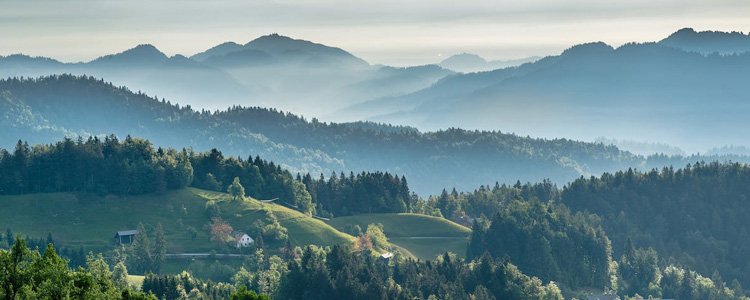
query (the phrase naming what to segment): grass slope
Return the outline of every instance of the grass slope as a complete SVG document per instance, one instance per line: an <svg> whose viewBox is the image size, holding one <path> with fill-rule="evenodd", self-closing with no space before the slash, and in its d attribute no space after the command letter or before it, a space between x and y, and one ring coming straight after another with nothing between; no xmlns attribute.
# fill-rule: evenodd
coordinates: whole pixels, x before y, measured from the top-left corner
<svg viewBox="0 0 750 300"><path fill-rule="evenodd" d="M416 214L368 214L335 218L327 222L341 231L346 231L356 225L365 230L368 225L374 223L379 223L383 225L384 231L390 243L407 250L413 255L421 259L432 259L445 252L452 252L465 257L468 240L471 230L446 219Z"/></svg>
<svg viewBox="0 0 750 300"><path fill-rule="evenodd" d="M222 217L237 230L249 231L253 222L266 217L265 208L270 209L276 216L281 224L288 229L289 237L294 245L314 244L324 246L340 243L351 243L355 238L338 231L323 222L306 216L296 211L274 204L265 204L252 199L234 201L228 194L189 188L156 194L132 196L100 196L88 194L59 193L55 194L38 194L14 196L0 196L0 228L11 228L14 232L40 239L51 233L58 244L65 246L76 247L83 245L87 250L100 251L115 248L114 234L119 230L135 229L140 221L151 235L158 222L163 225L170 246L168 252L173 253L209 252L214 248L207 231L204 227L210 219L205 210L207 200L215 200L221 209ZM197 239L192 239L187 229L191 227L199 232ZM281 243L265 242L270 247L280 247Z"/></svg>

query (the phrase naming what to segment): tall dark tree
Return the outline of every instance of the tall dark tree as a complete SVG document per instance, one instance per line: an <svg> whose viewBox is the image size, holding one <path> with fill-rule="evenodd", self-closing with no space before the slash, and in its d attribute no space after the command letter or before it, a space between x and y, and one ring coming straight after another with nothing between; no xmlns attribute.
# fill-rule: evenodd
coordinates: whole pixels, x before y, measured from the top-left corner
<svg viewBox="0 0 750 300"><path fill-rule="evenodd" d="M141 222L137 228L137 232L134 237L133 242L131 246L132 250L132 259L133 269L139 272L146 272L152 269L153 259L150 240L148 236L145 228Z"/></svg>
<svg viewBox="0 0 750 300"><path fill-rule="evenodd" d="M167 243L164 230L161 223L158 223L155 232L154 240L153 257L153 270L158 274L161 270L163 265L166 260L167 248Z"/></svg>

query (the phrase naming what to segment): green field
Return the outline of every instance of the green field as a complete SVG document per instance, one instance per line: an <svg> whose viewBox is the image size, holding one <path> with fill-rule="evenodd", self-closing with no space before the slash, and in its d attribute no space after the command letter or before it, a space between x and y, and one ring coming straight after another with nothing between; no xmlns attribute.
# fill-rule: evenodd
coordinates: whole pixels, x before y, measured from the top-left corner
<svg viewBox="0 0 750 300"><path fill-rule="evenodd" d="M221 209L222 217L236 230L249 231L253 222L258 219L267 217L264 208L268 208L275 214L282 226L287 227L290 239L294 245L303 245L312 244L325 246L341 243L351 243L354 238L337 230L323 222L306 216L298 212L276 204L267 204L251 199L233 201L227 194L190 188L155 194L132 196L100 196L88 194L65 193L0 196L0 229L11 228L13 232L37 238L45 238L49 232L59 245L70 247L84 246L87 251L103 251L115 248L114 236L118 230L136 229L138 223L142 222L148 232L152 233L158 222L163 225L169 245L169 253L209 252L215 247L209 239L209 234L204 227L210 219L205 211L206 201L215 200ZM191 227L197 230L198 235L194 240L187 231ZM281 243L265 242L270 247L280 247Z"/></svg>
<svg viewBox="0 0 750 300"><path fill-rule="evenodd" d="M326 223L280 205L263 203L252 199L234 201L228 194L190 188L155 194L132 196L99 196L91 194L62 193L0 196L0 229L9 228L14 232L37 238L44 238L50 232L58 245L74 248L84 246L87 251L100 252L115 249L115 233L119 230L135 229L139 222L143 223L147 231L152 233L158 222L163 225L169 245L168 253L205 253L215 249L205 228L210 219L205 210L206 203L212 199L220 207L222 217L236 230L250 231L253 221L266 218L266 209L270 209L282 225L287 228L290 240L295 246L312 244L326 246L342 243L351 243L355 238L345 233L348 227L358 225L364 230L370 223L381 223L390 242L407 254L423 259L432 259L437 255L449 251L464 256L470 230L445 219L415 214L374 214L335 218ZM198 235L194 240L187 231L191 227L197 230ZM269 248L280 248L282 244L266 241ZM230 249L217 250L222 254Z"/></svg>
<svg viewBox="0 0 750 300"><path fill-rule="evenodd" d="M141 289L145 276L137 275L128 275L127 280L129 286L133 287L137 290Z"/></svg>
<svg viewBox="0 0 750 300"><path fill-rule="evenodd" d="M335 218L327 222L334 227L345 232L354 225L358 225L364 231L369 224L378 223L383 225L384 231L390 243L406 250L420 259L433 259L438 255L447 252L452 252L465 257L468 240L471 231L467 228L445 219L417 214L368 214Z"/></svg>

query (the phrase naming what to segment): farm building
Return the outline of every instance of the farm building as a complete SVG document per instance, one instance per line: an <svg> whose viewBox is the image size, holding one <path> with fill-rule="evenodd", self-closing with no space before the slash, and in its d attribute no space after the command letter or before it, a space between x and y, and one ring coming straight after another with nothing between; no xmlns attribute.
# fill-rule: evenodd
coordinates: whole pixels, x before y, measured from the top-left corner
<svg viewBox="0 0 750 300"><path fill-rule="evenodd" d="M115 236L115 239L117 243L122 244L131 244L135 235L137 232L137 230L127 230L123 231L118 231Z"/></svg>
<svg viewBox="0 0 750 300"><path fill-rule="evenodd" d="M254 243L254 241L250 236L243 232L239 231L235 231L230 235L235 239L237 248L241 248L248 247Z"/></svg>

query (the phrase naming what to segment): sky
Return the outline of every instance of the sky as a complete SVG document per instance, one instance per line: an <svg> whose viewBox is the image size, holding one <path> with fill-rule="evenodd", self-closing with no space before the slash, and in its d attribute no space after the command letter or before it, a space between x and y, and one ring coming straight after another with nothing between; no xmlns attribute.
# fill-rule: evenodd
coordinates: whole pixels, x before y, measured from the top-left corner
<svg viewBox="0 0 750 300"><path fill-rule="evenodd" d="M616 46L629 42L658 41L680 28L691 27L697 30L750 31L750 0L665 0L495 0L491 1L475 0L448 1L444 0L145 0L0 0L0 56L18 53L50 57L66 62L87 61L106 54L117 53L143 43L153 44L168 55L182 54L189 56L226 41L245 43L260 36L274 33L342 48L370 62L400 66L435 63L451 55L465 52L478 54L488 59L512 59L533 56L555 55L575 44L600 41Z"/></svg>

